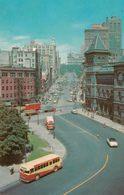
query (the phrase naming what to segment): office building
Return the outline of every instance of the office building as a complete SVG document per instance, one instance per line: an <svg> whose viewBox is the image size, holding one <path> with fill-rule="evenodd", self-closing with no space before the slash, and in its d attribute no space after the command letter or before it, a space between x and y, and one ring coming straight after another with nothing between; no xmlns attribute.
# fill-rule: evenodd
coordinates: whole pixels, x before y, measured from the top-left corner
<svg viewBox="0 0 124 195"><path fill-rule="evenodd" d="M108 49L108 27L103 27L99 24L92 24L92 29L86 29L85 32L85 50L87 50L90 45L96 34L100 34L99 35L104 44L107 49Z"/></svg>
<svg viewBox="0 0 124 195"><path fill-rule="evenodd" d="M122 21L121 19L117 19L117 16L113 16L110 18L106 17L106 21L102 23L103 28L104 27L108 27L108 49L111 53L111 61L117 61L122 55Z"/></svg>

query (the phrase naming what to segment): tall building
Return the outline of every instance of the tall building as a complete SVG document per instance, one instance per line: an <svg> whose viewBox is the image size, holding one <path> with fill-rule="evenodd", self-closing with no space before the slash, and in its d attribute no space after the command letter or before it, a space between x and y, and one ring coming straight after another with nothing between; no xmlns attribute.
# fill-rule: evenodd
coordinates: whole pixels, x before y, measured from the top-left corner
<svg viewBox="0 0 124 195"><path fill-rule="evenodd" d="M117 19L117 16L113 16L110 18L106 17L106 21L102 23L103 28L104 27L108 27L108 49L111 53L112 62L113 61L117 61L122 55L122 21L121 19Z"/></svg>
<svg viewBox="0 0 124 195"><path fill-rule="evenodd" d="M85 32L85 50L87 50L90 45L96 34L100 34L99 35L101 38L106 48L108 49L108 27L103 27L99 24L92 24L92 29L86 29Z"/></svg>
<svg viewBox="0 0 124 195"><path fill-rule="evenodd" d="M51 67L52 69L53 78L54 80L57 76L58 72L56 71L58 68L59 61L58 63L57 59L58 61L56 47L54 36L53 38L52 40L52 44L36 43L33 41L28 45L25 45L23 49L25 50L23 51L33 51L34 48L36 48L41 57L40 56L40 61L43 67L44 71L45 71L49 71L50 69ZM47 58L47 67L46 64L46 60L43 59ZM45 66L47 69L45 70ZM45 60L45 65L44 63ZM48 69L49 67L49 70Z"/></svg>

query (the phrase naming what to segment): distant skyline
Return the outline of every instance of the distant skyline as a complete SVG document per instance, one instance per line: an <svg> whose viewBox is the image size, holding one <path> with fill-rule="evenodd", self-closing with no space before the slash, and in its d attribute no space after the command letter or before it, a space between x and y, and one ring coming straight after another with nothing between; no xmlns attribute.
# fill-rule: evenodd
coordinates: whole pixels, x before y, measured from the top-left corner
<svg viewBox="0 0 124 195"><path fill-rule="evenodd" d="M123 11L124 4L124 0L69 0L0 0L0 49L11 51L12 47L17 46L23 49L24 45L29 44L33 39L35 43L42 42L45 44L51 44L54 35L57 50L59 50L59 54L61 58L62 63L67 63L67 53L71 51L75 53L79 53L81 44L85 44L85 35L84 33L85 29L91 29L93 23L97 23L102 24L102 22L106 21L106 17L110 18L114 15L116 15L118 19L122 18L122 47L124 50L124 9Z"/></svg>

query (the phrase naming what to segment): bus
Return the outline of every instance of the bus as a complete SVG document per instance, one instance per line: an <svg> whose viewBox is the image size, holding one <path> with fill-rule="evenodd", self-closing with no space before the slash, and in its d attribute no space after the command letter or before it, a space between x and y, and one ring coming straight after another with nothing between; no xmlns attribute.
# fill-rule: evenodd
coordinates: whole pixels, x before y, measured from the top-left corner
<svg viewBox="0 0 124 195"><path fill-rule="evenodd" d="M34 160L28 162L21 165L20 168L20 180L28 183L29 182L33 181L34 180L39 180L39 178L43 176L52 172L56 172L60 169L63 168L62 162L62 158L58 155L54 154L51 154L44 156Z"/></svg>
<svg viewBox="0 0 124 195"><path fill-rule="evenodd" d="M46 125L48 130L54 130L55 127L54 122L53 116L47 116L45 124Z"/></svg>

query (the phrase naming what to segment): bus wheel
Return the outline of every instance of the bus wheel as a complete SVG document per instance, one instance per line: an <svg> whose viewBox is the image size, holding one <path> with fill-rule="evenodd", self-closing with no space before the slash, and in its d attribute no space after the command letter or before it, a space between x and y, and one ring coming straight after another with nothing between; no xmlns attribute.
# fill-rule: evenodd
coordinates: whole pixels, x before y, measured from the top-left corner
<svg viewBox="0 0 124 195"><path fill-rule="evenodd" d="M35 179L36 181L39 180L40 176L41 175L36 175Z"/></svg>
<svg viewBox="0 0 124 195"><path fill-rule="evenodd" d="M56 165L54 168L54 172L57 172L58 171L58 167Z"/></svg>

